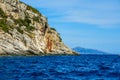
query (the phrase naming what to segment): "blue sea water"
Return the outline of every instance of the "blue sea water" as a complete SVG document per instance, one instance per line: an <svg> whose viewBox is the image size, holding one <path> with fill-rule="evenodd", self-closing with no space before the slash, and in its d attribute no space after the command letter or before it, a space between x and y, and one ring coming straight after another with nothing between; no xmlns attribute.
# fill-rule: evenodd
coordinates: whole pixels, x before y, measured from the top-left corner
<svg viewBox="0 0 120 80"><path fill-rule="evenodd" d="M120 56L114 55L82 55L78 56L30 56L28 57L22 56L4 57L0 57L0 80L120 80Z"/></svg>

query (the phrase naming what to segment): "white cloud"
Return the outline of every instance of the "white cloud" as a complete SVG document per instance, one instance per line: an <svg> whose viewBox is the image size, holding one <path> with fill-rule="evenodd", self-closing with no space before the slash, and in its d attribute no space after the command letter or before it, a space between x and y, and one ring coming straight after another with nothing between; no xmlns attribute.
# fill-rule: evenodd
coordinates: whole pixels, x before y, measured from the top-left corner
<svg viewBox="0 0 120 80"><path fill-rule="evenodd" d="M94 0L70 0L72 1L66 0L38 0L40 1L36 0L21 0L23 1L31 5L32 5L37 8L49 9L49 12L51 9L52 13L46 14L51 17L49 19L52 21L57 22L55 21L64 22L74 22L83 23L92 24L100 26L105 26L103 27L107 26L105 27L111 26L116 24L120 24L120 1L118 0L96 0L98 1ZM57 15L61 17L55 17L53 16L58 16Z"/></svg>

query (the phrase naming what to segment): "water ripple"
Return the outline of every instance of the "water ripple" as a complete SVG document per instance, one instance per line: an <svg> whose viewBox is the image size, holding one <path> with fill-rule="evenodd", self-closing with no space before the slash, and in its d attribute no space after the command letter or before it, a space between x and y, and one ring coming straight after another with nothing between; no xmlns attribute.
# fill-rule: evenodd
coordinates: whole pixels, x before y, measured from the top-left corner
<svg viewBox="0 0 120 80"><path fill-rule="evenodd" d="M46 56L40 57L40 56L22 57L16 57L18 56L10 57L0 57L0 80L120 80L120 57L113 55L115 56L107 55L82 55L80 56Z"/></svg>

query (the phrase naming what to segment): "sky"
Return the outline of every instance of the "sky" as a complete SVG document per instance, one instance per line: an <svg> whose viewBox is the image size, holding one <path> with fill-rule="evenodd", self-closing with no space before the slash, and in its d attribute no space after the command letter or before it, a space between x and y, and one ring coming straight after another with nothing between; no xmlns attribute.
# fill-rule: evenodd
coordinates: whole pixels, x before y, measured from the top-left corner
<svg viewBox="0 0 120 80"><path fill-rule="evenodd" d="M120 54L120 0L20 0L23 2L30 5L39 10L42 14L48 18L48 22L51 27L56 28L56 29L61 35L63 42L68 46L72 48L75 47L80 46L80 47L96 49L112 53L115 53Z"/></svg>

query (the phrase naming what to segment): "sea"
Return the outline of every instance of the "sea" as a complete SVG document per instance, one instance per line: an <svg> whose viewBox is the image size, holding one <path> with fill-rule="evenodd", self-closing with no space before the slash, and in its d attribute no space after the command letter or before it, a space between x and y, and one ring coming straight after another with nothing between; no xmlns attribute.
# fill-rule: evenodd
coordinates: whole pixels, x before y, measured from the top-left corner
<svg viewBox="0 0 120 80"><path fill-rule="evenodd" d="M0 59L0 80L120 80L120 56L118 55L88 55L82 54L78 56L1 56Z"/></svg>

